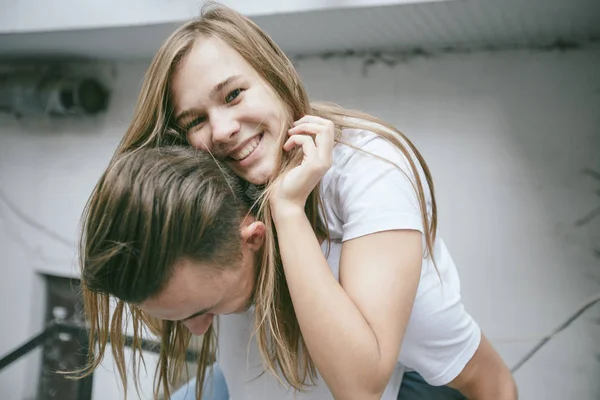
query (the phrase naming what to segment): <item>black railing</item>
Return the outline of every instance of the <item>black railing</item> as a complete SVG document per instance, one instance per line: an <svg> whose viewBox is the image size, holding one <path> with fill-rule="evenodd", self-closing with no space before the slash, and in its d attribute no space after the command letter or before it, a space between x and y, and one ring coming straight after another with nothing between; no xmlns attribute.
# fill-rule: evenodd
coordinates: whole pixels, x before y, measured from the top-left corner
<svg viewBox="0 0 600 400"><path fill-rule="evenodd" d="M44 345L58 336L65 333L77 338L83 351L88 352L88 337L86 329L66 322L51 321L42 332L32 338L11 352L0 359L0 371L7 367L37 348ZM80 379L75 382L76 388L69 397L76 395L76 400L91 400L92 396L93 376L92 374ZM38 398L42 398L45 396L38 394Z"/></svg>
<svg viewBox="0 0 600 400"><path fill-rule="evenodd" d="M49 341L55 338L62 333L66 333L78 338L81 347L81 351L87 353L89 348L88 339L88 332L87 328L67 321L58 321L54 320L49 323L43 331L26 342L0 359L0 371L7 367L37 348L44 345ZM76 381L78 385L77 392L77 400L91 400L92 396L93 373ZM157 353L161 350L158 342L146 339L140 339L141 350ZM186 360L190 362L196 361L198 357L198 353L188 350L186 354ZM125 335L124 346L131 347L133 343L133 337ZM80 368L84 366L79 366L72 369Z"/></svg>

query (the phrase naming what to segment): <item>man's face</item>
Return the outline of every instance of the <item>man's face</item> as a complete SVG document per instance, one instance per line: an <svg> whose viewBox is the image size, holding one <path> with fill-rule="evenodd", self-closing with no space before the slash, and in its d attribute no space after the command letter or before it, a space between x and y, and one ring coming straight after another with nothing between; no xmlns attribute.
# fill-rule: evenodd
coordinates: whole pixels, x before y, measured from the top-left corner
<svg viewBox="0 0 600 400"><path fill-rule="evenodd" d="M214 315L228 314L245 312L251 304L256 276L256 254L262 246L264 239L264 224L248 217L241 226L242 256L238 265L232 266L211 266L188 259L183 259L176 263L170 280L159 294L136 306L151 317L163 320L181 321L195 335L202 335L207 331L213 320Z"/></svg>

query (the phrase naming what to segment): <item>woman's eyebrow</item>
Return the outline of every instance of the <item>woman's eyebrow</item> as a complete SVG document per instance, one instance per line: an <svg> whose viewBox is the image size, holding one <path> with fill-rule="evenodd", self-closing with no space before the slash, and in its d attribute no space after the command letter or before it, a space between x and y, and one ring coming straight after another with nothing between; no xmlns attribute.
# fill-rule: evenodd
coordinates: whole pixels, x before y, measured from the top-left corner
<svg viewBox="0 0 600 400"><path fill-rule="evenodd" d="M210 92L210 98L214 98L216 96L228 85L242 78L242 75L233 75L216 84ZM198 113L197 109L192 108L187 110L186 110L181 113L175 117L175 122L178 126L181 120L190 116L190 115L194 115Z"/></svg>
<svg viewBox="0 0 600 400"><path fill-rule="evenodd" d="M233 75L225 79L219 83L211 90L210 94L210 98L213 98L219 94L225 87L233 82L238 80L242 78L242 75L236 74L238 75Z"/></svg>

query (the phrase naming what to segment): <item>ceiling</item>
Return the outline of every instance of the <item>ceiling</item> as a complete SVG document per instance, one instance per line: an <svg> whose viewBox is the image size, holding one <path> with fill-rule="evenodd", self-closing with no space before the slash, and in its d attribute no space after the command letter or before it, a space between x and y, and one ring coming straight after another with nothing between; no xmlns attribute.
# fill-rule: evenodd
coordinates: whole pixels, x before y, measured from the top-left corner
<svg viewBox="0 0 600 400"><path fill-rule="evenodd" d="M374 49L436 49L452 47L477 48L495 46L538 46L556 42L563 43L600 42L600 0L458 0L449 2L412 4L263 16L254 18L289 55L324 53L334 51ZM169 24L142 26L0 35L0 60L16 57L60 57L65 56L103 58L149 58L156 52L160 45L179 24Z"/></svg>

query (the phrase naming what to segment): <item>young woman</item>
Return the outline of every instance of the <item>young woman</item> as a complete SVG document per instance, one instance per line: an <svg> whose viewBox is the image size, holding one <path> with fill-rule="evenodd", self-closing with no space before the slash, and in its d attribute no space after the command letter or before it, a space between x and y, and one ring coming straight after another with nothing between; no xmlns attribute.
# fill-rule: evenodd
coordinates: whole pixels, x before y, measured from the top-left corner
<svg viewBox="0 0 600 400"><path fill-rule="evenodd" d="M250 184L259 185L258 217L266 226L251 308L241 313L209 296L193 304L199 311L184 316L183 300L175 301L167 294L179 292L167 280L166 286L151 295L155 302L139 300L130 307L134 320L160 329L166 348L161 358L157 385L179 370L180 362L170 362L167 356L184 348L184 326L196 334L205 334L203 355L211 350L213 316L219 316L217 358L232 399L334 398L339 399L395 399L402 395L401 382L405 371L417 371L430 385L454 387L471 399L516 399L516 388L510 372L461 303L459 278L448 250L437 233L436 205L431 174L419 152L401 132L369 115L328 104L311 104L292 64L271 39L248 19L225 7L212 6L204 10L202 16L178 29L159 50L147 73L132 122L114 157L139 148L181 144L207 151ZM92 319L92 334L108 330L108 321L96 319L108 306L90 291L87 310ZM85 221L89 227L105 222L100 214ZM98 201L103 195L100 186L92 194L90 205ZM86 233L85 242L95 243L99 236ZM198 382L204 382L204 364L200 363ZM117 364L124 365L122 353L116 353ZM87 261L82 251L84 272ZM196 384L199 397L203 386ZM101 340L98 356L104 351Z"/></svg>

